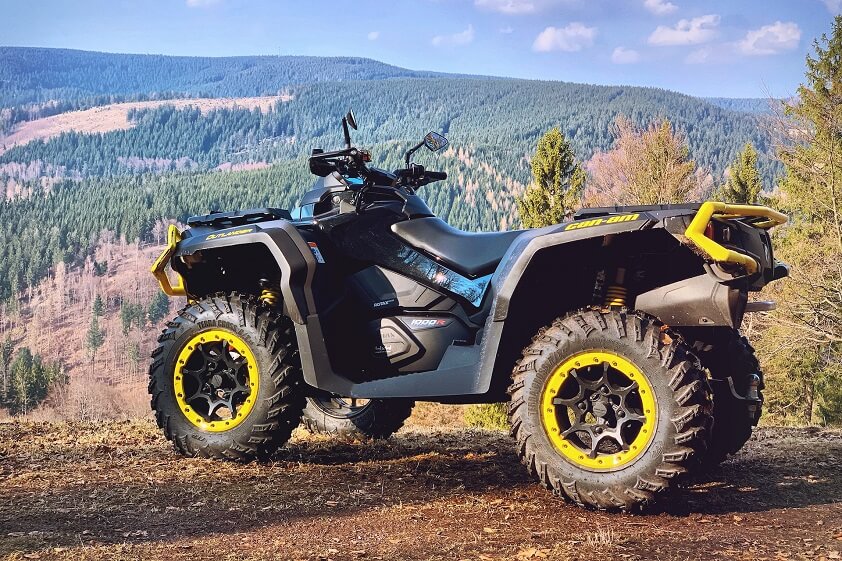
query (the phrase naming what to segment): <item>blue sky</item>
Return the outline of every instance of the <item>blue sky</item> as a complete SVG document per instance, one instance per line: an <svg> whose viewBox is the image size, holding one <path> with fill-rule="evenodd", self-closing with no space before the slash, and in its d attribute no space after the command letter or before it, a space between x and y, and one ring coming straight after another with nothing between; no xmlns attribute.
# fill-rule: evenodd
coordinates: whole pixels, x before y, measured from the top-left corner
<svg viewBox="0 0 842 561"><path fill-rule="evenodd" d="M363 56L414 69L607 84L626 84L662 87L702 96L762 97L791 95L804 76L804 59L815 37L830 30L833 15L842 10L842 0L435 0L297 0L76 0L0 0L0 45L62 47L117 52L220 56L251 54L290 54Z"/></svg>

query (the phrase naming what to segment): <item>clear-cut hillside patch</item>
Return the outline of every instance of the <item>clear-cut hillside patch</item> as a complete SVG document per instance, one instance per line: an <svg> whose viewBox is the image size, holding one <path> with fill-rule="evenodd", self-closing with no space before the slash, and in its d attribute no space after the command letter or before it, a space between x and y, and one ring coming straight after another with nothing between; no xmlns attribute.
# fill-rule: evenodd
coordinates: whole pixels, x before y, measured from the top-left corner
<svg viewBox="0 0 842 561"><path fill-rule="evenodd" d="M219 109L237 107L250 110L257 109L268 112L277 102L288 102L294 98L291 94L273 96L222 98L206 98L163 100L119 103L96 107L86 110L64 113L18 124L7 136L0 136L0 154L17 145L22 145L35 140L47 140L57 136L64 132L74 131L87 134L102 133L132 128L133 124L128 118L129 111L136 110L155 109L166 106L172 106L178 109L193 107L199 108L204 113Z"/></svg>

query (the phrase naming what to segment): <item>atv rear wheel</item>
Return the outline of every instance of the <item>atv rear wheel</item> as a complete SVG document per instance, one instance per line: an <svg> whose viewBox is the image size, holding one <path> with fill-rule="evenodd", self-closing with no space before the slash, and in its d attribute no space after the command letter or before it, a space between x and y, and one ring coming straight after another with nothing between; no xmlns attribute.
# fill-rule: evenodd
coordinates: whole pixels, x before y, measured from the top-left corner
<svg viewBox="0 0 842 561"><path fill-rule="evenodd" d="M714 399L714 424L710 435L709 450L704 462L706 468L713 468L741 449L749 439L761 415L762 403L763 375L752 346L736 329L715 330L710 329L697 331L693 334L698 336L692 345L693 351L699 358L703 367L709 370ZM757 400L752 402L736 397L733 391L743 397L748 394L753 383L757 390ZM694 339L688 335L688 340Z"/></svg>
<svg viewBox="0 0 842 561"><path fill-rule="evenodd" d="M600 508L628 510L649 504L681 476L697 465L706 450L706 433L711 424L710 390L705 375L689 349L650 319L619 311L587 311L564 316L538 332L514 369L509 417L521 460L546 487L578 504Z"/></svg>
<svg viewBox="0 0 842 561"><path fill-rule="evenodd" d="M304 426L311 432L317 434L325 434L347 439L358 440L387 438L401 428L411 413L414 404L412 400L392 399L386 400L370 399L372 400L341 397L323 391L314 396L308 397L302 418Z"/></svg>
<svg viewBox="0 0 842 561"><path fill-rule="evenodd" d="M261 306L256 299L237 294L208 297L186 306L158 338L160 345L152 354L149 388L151 403L158 425L177 450L184 455L243 461L267 457L288 440L294 428L299 424L304 401L301 385L301 373L295 337L290 321Z"/></svg>

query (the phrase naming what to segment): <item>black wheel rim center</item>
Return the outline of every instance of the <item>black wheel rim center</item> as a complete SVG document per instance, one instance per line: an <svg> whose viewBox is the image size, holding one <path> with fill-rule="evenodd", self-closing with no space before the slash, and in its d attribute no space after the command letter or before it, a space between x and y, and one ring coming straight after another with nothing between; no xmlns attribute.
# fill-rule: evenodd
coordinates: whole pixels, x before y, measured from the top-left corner
<svg viewBox="0 0 842 561"><path fill-rule="evenodd" d="M612 367L608 362L573 369L552 404L560 406L560 419L563 429L561 436L571 440L580 449L586 452L591 459L600 454L612 454L622 451L628 451L631 443L635 440L645 421L638 383Z"/></svg>
<svg viewBox="0 0 842 561"><path fill-rule="evenodd" d="M232 351L227 341L213 341L198 344L182 370L185 377L184 384L186 396L185 401L208 422L234 418L251 391L248 381L248 364L244 357Z"/></svg>

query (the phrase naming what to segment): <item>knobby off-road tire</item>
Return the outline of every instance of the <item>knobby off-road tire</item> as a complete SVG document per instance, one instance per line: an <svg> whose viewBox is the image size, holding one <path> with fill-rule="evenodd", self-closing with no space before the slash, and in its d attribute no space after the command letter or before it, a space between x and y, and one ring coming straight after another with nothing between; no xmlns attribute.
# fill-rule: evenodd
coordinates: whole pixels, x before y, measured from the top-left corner
<svg viewBox="0 0 842 561"><path fill-rule="evenodd" d="M606 509L633 510L650 504L686 473L698 465L706 450L707 432L712 424L710 388L697 360L677 337L648 318L624 311L582 311L560 318L538 332L515 367L510 392L509 417L518 452L527 468L548 489L580 505ZM566 406L554 405L563 401L589 411L581 419L610 424L610 409L615 406L614 420L619 430L603 425L601 431L621 430L617 438L624 441L629 434L626 451L593 426L590 433L573 432L562 438L560 429L584 426ZM585 451L589 442L604 450L591 458ZM584 384L595 387L600 380L610 380L590 395ZM588 363L577 367L577 361L586 359ZM567 387L568 382L576 390L574 395ZM614 390L615 383L624 390ZM595 432L599 438L589 440ZM615 391L626 396L614 396Z"/></svg>
<svg viewBox="0 0 842 561"><path fill-rule="evenodd" d="M714 424L710 435L709 450L704 459L704 467L709 469L717 466L731 454L737 453L750 438L761 414L762 402L762 392L754 417L750 416L747 403L734 397L727 379L731 376L736 391L743 396L747 393L751 375L757 375L760 379L759 391L763 389L763 377L759 362L753 348L745 337L735 330L717 330L714 337L704 340L696 340L692 346L693 351L699 358L703 367L709 369L714 399Z"/></svg>
<svg viewBox="0 0 842 561"><path fill-rule="evenodd" d="M289 320L261 306L255 298L238 294L218 294L187 305L167 326L158 339L159 345L152 354L149 388L151 404L158 425L182 455L241 461L266 458L287 441L300 420L304 402L300 362L293 328ZM227 397L232 408L217 405ZM203 394L199 380L208 380Z"/></svg>
<svg viewBox="0 0 842 561"><path fill-rule="evenodd" d="M325 394L307 398L307 403L302 416L302 423L311 433L330 435L341 439L354 440L382 439L387 438L400 429L411 413L415 402L410 400L396 399L380 400L376 399L359 401Z"/></svg>

